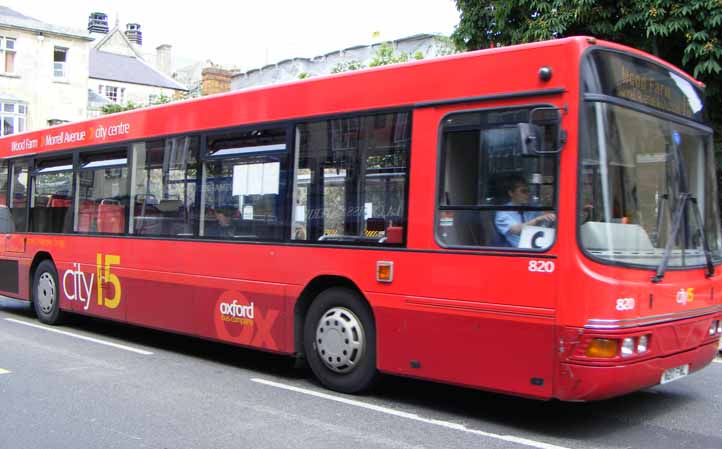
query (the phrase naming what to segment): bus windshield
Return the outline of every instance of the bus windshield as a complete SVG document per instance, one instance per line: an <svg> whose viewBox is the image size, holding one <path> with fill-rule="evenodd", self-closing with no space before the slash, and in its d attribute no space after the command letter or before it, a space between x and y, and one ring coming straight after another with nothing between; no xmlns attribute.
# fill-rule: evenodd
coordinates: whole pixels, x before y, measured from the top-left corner
<svg viewBox="0 0 722 449"><path fill-rule="evenodd" d="M647 107L639 106L627 99L607 98L606 94L585 94L581 147L581 185L579 206L579 240L584 250L594 258L655 269L663 276L663 269L709 266L722 260L722 252L711 129L693 121L692 115L678 119L667 112L657 113L655 108L681 115L680 111L694 112L694 105L671 109L672 102L651 104L644 89L664 92L657 81L634 80L640 93L631 98ZM626 75L640 78L649 74L649 67L645 67L645 75ZM666 101L675 96L665 94Z"/></svg>

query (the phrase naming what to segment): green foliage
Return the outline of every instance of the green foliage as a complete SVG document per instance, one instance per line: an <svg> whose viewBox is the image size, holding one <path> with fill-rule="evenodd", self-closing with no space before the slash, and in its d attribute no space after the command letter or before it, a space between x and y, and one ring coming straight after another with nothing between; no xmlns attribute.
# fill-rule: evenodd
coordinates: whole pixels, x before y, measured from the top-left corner
<svg viewBox="0 0 722 449"><path fill-rule="evenodd" d="M540 0L455 0L461 14L460 21L451 37L459 50L469 50L522 43L578 35L588 35L617 42L647 51L680 67L706 84L707 109L715 128L718 153L722 148L722 81L720 75L722 71L722 0Z"/></svg>
<svg viewBox="0 0 722 449"><path fill-rule="evenodd" d="M162 93L160 95L146 105L138 104L131 101L127 103L123 104L112 103L104 105L101 109L102 114L110 114L142 108L142 107L166 104L175 100L171 97Z"/></svg>
<svg viewBox="0 0 722 449"><path fill-rule="evenodd" d="M111 114L131 110L141 107L142 106L131 102L125 104L121 104L113 103L104 105L101 110L103 114Z"/></svg>
<svg viewBox="0 0 722 449"><path fill-rule="evenodd" d="M391 43L382 43L375 53L368 67L375 67L392 64L407 62L409 59L409 54L404 52L396 52L396 51Z"/></svg>
<svg viewBox="0 0 722 449"><path fill-rule="evenodd" d="M399 63L407 62L412 59L417 60L424 59L424 54L419 50L412 55L402 51L397 51L391 42L386 42L381 44L375 52L371 61L367 67L375 67ZM338 73L366 68L364 64L356 60L339 62L331 70L332 73Z"/></svg>
<svg viewBox="0 0 722 449"><path fill-rule="evenodd" d="M172 102L173 100L172 98L168 96L163 93L160 93L162 94L157 97L153 100L154 101L149 102L148 106L158 105L165 104ZM135 107L139 107L141 106L137 106Z"/></svg>
<svg viewBox="0 0 722 449"><path fill-rule="evenodd" d="M300 72L298 75L298 79L302 79L301 80L305 79L310 78L311 75L307 72Z"/></svg>
<svg viewBox="0 0 722 449"><path fill-rule="evenodd" d="M358 70L366 67L361 62L356 60L350 61L344 61L337 64L332 68L331 73L339 73L349 71Z"/></svg>

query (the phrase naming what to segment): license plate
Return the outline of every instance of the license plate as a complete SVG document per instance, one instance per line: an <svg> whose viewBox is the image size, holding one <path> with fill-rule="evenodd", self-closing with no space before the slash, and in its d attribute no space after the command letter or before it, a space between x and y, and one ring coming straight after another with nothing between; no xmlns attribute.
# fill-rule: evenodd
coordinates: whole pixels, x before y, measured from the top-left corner
<svg viewBox="0 0 722 449"><path fill-rule="evenodd" d="M660 383L663 384L668 383L683 377L687 376L689 373L689 365L683 365L681 366L672 368L665 370L661 377Z"/></svg>

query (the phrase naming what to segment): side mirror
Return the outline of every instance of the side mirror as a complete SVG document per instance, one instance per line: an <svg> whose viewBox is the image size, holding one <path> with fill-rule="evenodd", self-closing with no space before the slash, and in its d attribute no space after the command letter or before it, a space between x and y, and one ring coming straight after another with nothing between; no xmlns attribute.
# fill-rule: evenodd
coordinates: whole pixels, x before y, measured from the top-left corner
<svg viewBox="0 0 722 449"><path fill-rule="evenodd" d="M539 155L548 154L557 154L561 152L562 147L566 140L566 135L561 129L561 109L554 107L541 107L530 110L529 118L529 126L534 128L536 132L535 136L536 140L536 144L534 148L535 153Z"/></svg>
<svg viewBox="0 0 722 449"><path fill-rule="evenodd" d="M518 123L517 126L521 152L522 156L535 156L539 154L540 148L543 138L543 132L541 128L530 123Z"/></svg>

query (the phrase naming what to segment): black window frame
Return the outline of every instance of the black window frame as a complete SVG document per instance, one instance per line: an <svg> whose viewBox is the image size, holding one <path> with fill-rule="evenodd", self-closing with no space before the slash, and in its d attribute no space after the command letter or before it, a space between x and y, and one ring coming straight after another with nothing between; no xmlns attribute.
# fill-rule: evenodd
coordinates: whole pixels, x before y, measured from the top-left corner
<svg viewBox="0 0 722 449"><path fill-rule="evenodd" d="M200 141L199 168L197 175L196 201L198 212L197 220L198 224L194 232L194 238L200 241L207 240L230 242L257 243L271 243L275 244L288 242L291 228L290 217L290 180L293 174L292 159L293 161L292 132L295 121L250 124L229 128L204 132ZM243 159L249 158L271 157L275 155L281 155L285 156L280 168L282 174L285 166L286 178L280 177L279 182L279 215L278 219L281 229L281 237L277 239L264 239L242 236L231 238L220 238L216 236L201 235L201 222L206 220L205 213L206 206L205 202L206 164L212 162ZM257 131L274 130L282 130L285 136L283 149L274 149L241 151L237 153L217 155L210 151L211 139L238 133Z"/></svg>
<svg viewBox="0 0 722 449"><path fill-rule="evenodd" d="M28 177L27 220L27 233L62 235L71 233L74 226L74 216L76 208L76 200L77 190L76 192L77 175L76 166L77 162L75 152L65 152L36 155L32 160L32 166L29 170ZM70 225L71 232L33 231L32 229L34 225L31 205L33 204L35 193L35 180L38 174L42 174L42 162L68 161L67 160L71 162L69 170L62 170L62 172L71 172L71 177L70 196L72 200L68 212L72 217Z"/></svg>
<svg viewBox="0 0 722 449"><path fill-rule="evenodd" d="M129 236L130 205L130 200L131 176L130 172L131 166L131 152L132 142L125 141L95 148L89 147L80 148L74 151L76 160L74 173L76 178L75 182L76 192L75 198L76 206L79 211L80 195L80 190L78 187L81 172L88 171L94 171L100 168L126 168L128 172L126 179L126 192L128 192L128 202L124 219L124 229L122 233L90 232L82 232L75 230L78 226L78 221L77 214L74 215L73 224L73 234L105 236L119 237L124 236ZM112 154L121 151L121 149L125 151L125 164L116 164L103 167L93 167L87 168L83 167L83 155L89 155L93 158L107 154Z"/></svg>
<svg viewBox="0 0 722 449"><path fill-rule="evenodd" d="M528 248L522 248L500 245L496 246L488 245L456 245L446 243L439 233L441 215L442 211L464 211L495 212L508 210L515 211L549 211L550 207L536 206L507 206L499 204L481 205L443 205L444 197L443 185L445 180L446 162L444 147L447 134L451 132L470 131L476 131L480 134L484 130L498 128L500 124L510 126L520 121L497 123L493 125L485 124L481 119L483 115L491 112L520 111L526 110L528 112L536 108L557 108L553 103L541 102L458 110L452 111L445 114L440 119L438 129L437 158L437 168L435 190L435 206L433 227L435 241L438 246L445 249L504 252L513 253L527 253L531 252L539 254L549 253L555 246L558 239L558 232L555 232L554 239L548 246L540 249ZM559 180L561 161L560 154L549 155L556 158L553 185L553 195L551 207L553 212L557 214L557 224L559 219ZM455 115L479 114L479 124L466 123L456 126L446 127L444 122ZM558 231L558 224L553 228ZM562 125L560 121L559 126L561 131Z"/></svg>
<svg viewBox="0 0 722 449"><path fill-rule="evenodd" d="M322 122L330 123L336 120L346 120L356 118L368 118L373 120L372 124L376 126L378 116L403 114L407 114L407 133L406 137L407 145L406 151L407 157L407 163L404 171L405 183L402 201L404 205L401 223L403 223L400 243L388 243L379 241L375 239L362 240L351 236L347 239L331 239L327 240L311 239L288 239L291 244L347 247L352 246L395 249L406 247L409 223L408 216L410 183L411 185L411 169L413 145L412 136L413 136L414 108L410 107L396 107L380 109L355 111L346 113L323 116L313 116L295 120L291 122L292 130L291 139L295 140L295 136L299 126ZM290 173L292 181L288 183L291 190L295 184L296 168L294 164ZM290 204L290 217L294 217L295 211L294 204ZM315 189L323 188L321 180L317 178ZM296 147L294 140L292 149L295 161L296 156L295 152L300 150ZM329 146L333 140L330 135L333 127L329 126ZM307 235L310 235L310 230L312 226L308 226ZM293 200L293 192L291 192L291 203ZM291 225L293 220L289 220Z"/></svg>

